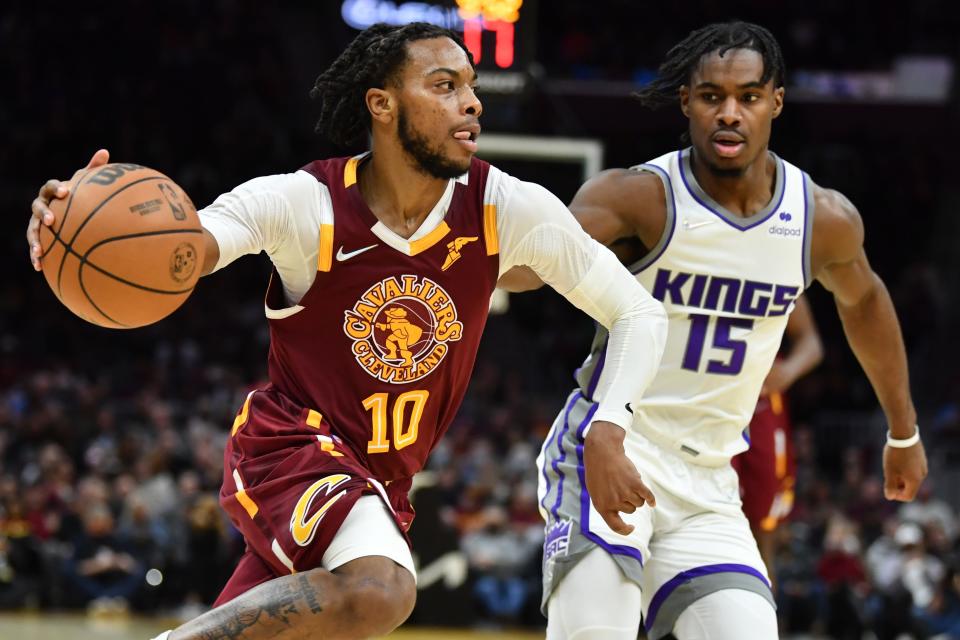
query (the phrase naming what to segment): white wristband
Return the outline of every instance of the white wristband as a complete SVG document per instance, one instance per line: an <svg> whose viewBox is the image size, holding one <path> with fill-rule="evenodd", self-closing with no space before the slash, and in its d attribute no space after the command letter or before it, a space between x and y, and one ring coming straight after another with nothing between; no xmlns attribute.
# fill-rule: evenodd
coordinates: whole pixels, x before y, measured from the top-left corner
<svg viewBox="0 0 960 640"><path fill-rule="evenodd" d="M904 439L897 439L893 438L889 430L887 432L887 438L886 442L887 446L894 448L908 448L913 446L920 442L919 426L915 424L915 432L911 437Z"/></svg>

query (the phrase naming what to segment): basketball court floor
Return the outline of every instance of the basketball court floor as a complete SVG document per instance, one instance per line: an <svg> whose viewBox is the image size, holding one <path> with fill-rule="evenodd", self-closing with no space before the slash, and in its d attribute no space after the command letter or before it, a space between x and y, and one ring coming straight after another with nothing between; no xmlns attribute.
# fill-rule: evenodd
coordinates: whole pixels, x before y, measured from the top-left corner
<svg viewBox="0 0 960 640"><path fill-rule="evenodd" d="M171 622L155 618L143 618L134 616L102 619L81 615L41 613L0 614L0 640L149 640L162 631L171 627ZM463 640L479 638L490 640L542 640L543 633L480 631L457 629L440 629L408 628L392 633L389 638L399 640Z"/></svg>

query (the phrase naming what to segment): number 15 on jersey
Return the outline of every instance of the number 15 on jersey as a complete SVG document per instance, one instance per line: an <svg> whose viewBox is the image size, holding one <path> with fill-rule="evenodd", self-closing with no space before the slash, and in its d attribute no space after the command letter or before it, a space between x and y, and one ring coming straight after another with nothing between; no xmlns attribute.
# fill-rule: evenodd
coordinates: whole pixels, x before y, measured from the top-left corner
<svg viewBox="0 0 960 640"><path fill-rule="evenodd" d="M690 314L690 331L682 362L682 368L694 372L702 372L703 353L708 333L712 333L712 349L728 352L725 359L707 359L705 373L725 375L735 375L740 373L743 367L747 349L747 340L732 337L735 329L748 332L754 327L754 319L709 315L701 314Z"/></svg>

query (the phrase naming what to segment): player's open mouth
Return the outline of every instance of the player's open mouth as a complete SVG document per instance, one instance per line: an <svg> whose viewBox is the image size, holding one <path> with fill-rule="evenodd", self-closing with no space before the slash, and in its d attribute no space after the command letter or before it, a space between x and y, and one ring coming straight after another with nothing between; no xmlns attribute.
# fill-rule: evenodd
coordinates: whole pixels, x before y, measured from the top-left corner
<svg viewBox="0 0 960 640"><path fill-rule="evenodd" d="M719 140L715 138L713 141L713 147L717 154L722 156L725 158L732 158L738 154L746 146L743 141L723 140Z"/></svg>
<svg viewBox="0 0 960 640"><path fill-rule="evenodd" d="M723 157L734 157L738 155L745 146L745 142L743 138L737 134L731 133L720 133L713 136L712 143L717 154Z"/></svg>

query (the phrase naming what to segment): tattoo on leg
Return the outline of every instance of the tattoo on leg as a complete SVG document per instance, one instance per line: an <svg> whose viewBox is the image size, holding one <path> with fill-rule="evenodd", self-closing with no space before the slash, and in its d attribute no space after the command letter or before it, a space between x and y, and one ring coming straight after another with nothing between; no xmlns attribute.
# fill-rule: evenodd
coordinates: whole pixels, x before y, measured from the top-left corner
<svg viewBox="0 0 960 640"><path fill-rule="evenodd" d="M199 632L197 640L237 640L242 637L244 631L257 623L261 615L261 611L253 609L243 609L237 611L226 612L222 619L213 628Z"/></svg>
<svg viewBox="0 0 960 640"><path fill-rule="evenodd" d="M278 619L288 626L292 624L287 615L299 613L296 604L297 595L286 581L278 581L276 592L272 597L267 599L262 609L271 617Z"/></svg>
<svg viewBox="0 0 960 640"><path fill-rule="evenodd" d="M277 580L261 597L263 604L257 609L227 605L219 621L210 629L200 632L199 640L238 640L244 636L246 630L256 625L268 622L261 614L265 614L270 618L290 628L294 623L289 616L301 613L296 602L302 595L294 591L291 584L285 580ZM315 603L308 602L312 611Z"/></svg>
<svg viewBox="0 0 960 640"><path fill-rule="evenodd" d="M316 590L310 582L306 575L300 574L298 578L300 585L300 591L311 612L316 614L322 612L322 608L318 600Z"/></svg>

